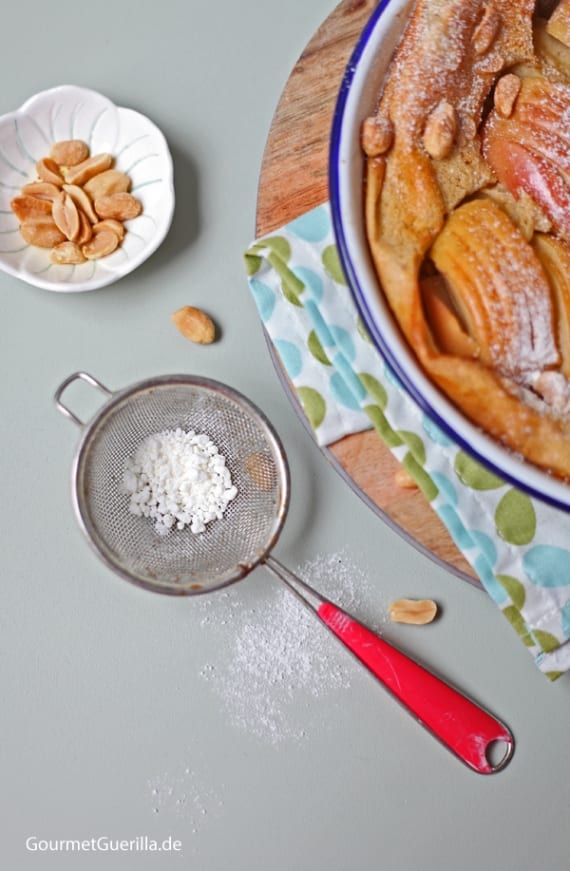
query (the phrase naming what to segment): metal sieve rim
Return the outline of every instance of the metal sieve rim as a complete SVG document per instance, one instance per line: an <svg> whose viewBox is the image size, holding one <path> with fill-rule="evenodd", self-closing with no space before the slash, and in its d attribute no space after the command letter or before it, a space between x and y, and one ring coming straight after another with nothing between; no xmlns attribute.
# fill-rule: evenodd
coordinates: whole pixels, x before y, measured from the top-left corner
<svg viewBox="0 0 570 871"><path fill-rule="evenodd" d="M274 427L261 409L239 391L228 385L207 377L182 374L163 375L144 379L117 391L111 391L86 372L77 372L67 378L56 392L54 399L59 410L77 424L83 431L71 468L71 487L72 503L78 523L91 548L102 562L118 576L144 589L169 595L185 596L202 595L228 586L243 578L265 559L277 542L283 527L288 510L290 491L290 470L282 442ZM104 545L91 520L80 483L95 438L116 408L141 393L177 385L196 387L219 394L238 405L244 413L258 421L274 454L279 482L279 502L275 512L275 521L265 546L254 559L236 566L235 574L214 586L196 588L195 584L179 584L158 580L150 580L124 568ZM109 397L87 423L80 421L61 401L62 392L72 381L79 378L98 388Z"/></svg>

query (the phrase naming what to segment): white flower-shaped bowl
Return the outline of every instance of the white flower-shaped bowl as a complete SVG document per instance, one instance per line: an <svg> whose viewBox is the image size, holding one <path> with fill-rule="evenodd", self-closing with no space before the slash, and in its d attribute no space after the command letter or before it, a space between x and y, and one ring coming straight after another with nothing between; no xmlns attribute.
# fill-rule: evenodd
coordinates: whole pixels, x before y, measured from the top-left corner
<svg viewBox="0 0 570 871"><path fill-rule="evenodd" d="M131 109L119 107L96 91L70 85L63 85L37 94L25 102L17 111L0 116L0 269L30 284L49 290L63 292L88 291L111 284L137 268L158 248L169 230L174 210L174 195L172 160L164 135L147 117ZM91 155L106 152L114 156L115 168L127 174L132 182L131 193L142 202L142 215L124 223L127 231L122 245L110 256L76 265L57 265L50 262L49 250L27 244L20 234L18 221L9 204L25 184L37 179L36 162L49 155L53 142L79 138L89 145Z"/></svg>

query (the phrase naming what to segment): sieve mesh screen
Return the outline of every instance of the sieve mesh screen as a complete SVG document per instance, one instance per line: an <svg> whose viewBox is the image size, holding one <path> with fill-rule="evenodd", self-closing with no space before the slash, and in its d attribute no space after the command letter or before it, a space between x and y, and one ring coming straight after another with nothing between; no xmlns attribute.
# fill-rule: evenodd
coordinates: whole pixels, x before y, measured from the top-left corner
<svg viewBox="0 0 570 871"><path fill-rule="evenodd" d="M152 585L200 586L210 590L240 577L267 552L282 524L287 485L282 449L268 425L251 404L215 382L201 383L157 381L141 384L123 393L101 411L90 427L79 452L76 473L76 502L85 530L95 547L108 563L134 580ZM229 504L222 518L211 522L204 533L194 534L188 529L173 529L165 536L158 535L150 519L133 515L128 511L129 497L121 486L127 460L146 437L154 433L178 428L207 434L225 458L237 495Z"/></svg>

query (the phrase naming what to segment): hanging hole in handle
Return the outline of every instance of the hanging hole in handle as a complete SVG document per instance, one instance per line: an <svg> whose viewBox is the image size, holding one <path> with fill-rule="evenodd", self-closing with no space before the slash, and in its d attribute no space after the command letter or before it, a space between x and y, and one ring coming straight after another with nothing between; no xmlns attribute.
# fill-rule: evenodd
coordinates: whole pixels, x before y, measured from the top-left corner
<svg viewBox="0 0 570 871"><path fill-rule="evenodd" d="M495 773L504 769L512 757L514 752L514 741L512 737L507 738L499 738L489 742L484 753L487 761L491 768L491 773Z"/></svg>
<svg viewBox="0 0 570 871"><path fill-rule="evenodd" d="M89 419L99 407L101 403L91 392L83 390L74 392L72 386L74 382L81 381L98 390L107 397L111 397L114 393L88 372L79 371L66 378L59 387L54 395L54 399L57 409L65 416L82 429L85 425L84 419ZM68 391L71 386L73 404L78 406L78 413L70 409L68 405L62 402L63 393Z"/></svg>

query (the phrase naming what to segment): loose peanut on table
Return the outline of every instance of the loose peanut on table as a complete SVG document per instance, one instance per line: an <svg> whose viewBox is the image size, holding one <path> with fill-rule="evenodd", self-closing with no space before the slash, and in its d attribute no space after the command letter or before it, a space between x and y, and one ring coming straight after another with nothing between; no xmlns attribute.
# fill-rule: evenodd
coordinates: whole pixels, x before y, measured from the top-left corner
<svg viewBox="0 0 570 871"><path fill-rule="evenodd" d="M214 323L210 317L202 310L196 307L190 306L184 306L171 315L172 320L181 333L187 338L196 343L203 344L209 344L214 341L216 332Z"/></svg>
<svg viewBox="0 0 570 871"><path fill-rule="evenodd" d="M427 599L421 600L416 600L404 598L393 601L389 606L388 610L390 618L394 622L422 625L433 621L437 614L438 609L436 603L432 600Z"/></svg>

